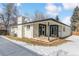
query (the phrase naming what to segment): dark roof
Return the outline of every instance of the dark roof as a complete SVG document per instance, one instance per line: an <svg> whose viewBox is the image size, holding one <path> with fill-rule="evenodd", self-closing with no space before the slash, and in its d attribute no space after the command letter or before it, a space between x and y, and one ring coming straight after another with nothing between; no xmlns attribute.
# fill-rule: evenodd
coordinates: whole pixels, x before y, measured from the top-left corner
<svg viewBox="0 0 79 59"><path fill-rule="evenodd" d="M68 25L63 23L52 18L48 18L48 19L39 20L28 22L27 22L20 24L16 24L19 25L26 24L38 22L47 21L51 20L64 25L71 27Z"/></svg>
<svg viewBox="0 0 79 59"><path fill-rule="evenodd" d="M47 18L49 19L38 20L30 22L24 23L22 24L27 24L32 23L39 22L51 20L59 23L70 27L69 25L63 23L52 18Z"/></svg>

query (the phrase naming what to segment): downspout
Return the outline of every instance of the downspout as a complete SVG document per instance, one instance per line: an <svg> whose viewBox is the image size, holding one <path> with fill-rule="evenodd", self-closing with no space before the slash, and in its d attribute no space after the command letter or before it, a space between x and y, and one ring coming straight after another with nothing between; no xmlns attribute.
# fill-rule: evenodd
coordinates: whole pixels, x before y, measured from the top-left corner
<svg viewBox="0 0 79 59"><path fill-rule="evenodd" d="M63 28L61 24L60 27L61 25L60 32L60 38L62 38L62 34Z"/></svg>
<svg viewBox="0 0 79 59"><path fill-rule="evenodd" d="M23 16L22 18L22 38L24 38L24 23L23 25L24 21Z"/></svg>
<svg viewBox="0 0 79 59"><path fill-rule="evenodd" d="M22 25L22 39L23 37L23 23Z"/></svg>

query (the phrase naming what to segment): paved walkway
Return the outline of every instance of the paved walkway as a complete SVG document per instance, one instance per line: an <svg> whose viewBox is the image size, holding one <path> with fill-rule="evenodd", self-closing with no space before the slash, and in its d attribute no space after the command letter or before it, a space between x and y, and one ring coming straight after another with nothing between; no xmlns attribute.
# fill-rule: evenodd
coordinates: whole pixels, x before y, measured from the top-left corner
<svg viewBox="0 0 79 59"><path fill-rule="evenodd" d="M16 44L9 41L1 37L0 38L0 55L3 56L40 56L40 55L28 49Z"/></svg>

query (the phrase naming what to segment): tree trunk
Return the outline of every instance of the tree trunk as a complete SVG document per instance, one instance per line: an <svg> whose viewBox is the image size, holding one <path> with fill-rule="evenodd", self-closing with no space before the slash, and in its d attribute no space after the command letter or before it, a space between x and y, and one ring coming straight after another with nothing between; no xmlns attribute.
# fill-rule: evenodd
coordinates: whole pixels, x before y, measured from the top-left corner
<svg viewBox="0 0 79 59"><path fill-rule="evenodd" d="M5 29L6 31L5 35L6 35L10 34L8 32L8 27L9 26L5 25Z"/></svg>

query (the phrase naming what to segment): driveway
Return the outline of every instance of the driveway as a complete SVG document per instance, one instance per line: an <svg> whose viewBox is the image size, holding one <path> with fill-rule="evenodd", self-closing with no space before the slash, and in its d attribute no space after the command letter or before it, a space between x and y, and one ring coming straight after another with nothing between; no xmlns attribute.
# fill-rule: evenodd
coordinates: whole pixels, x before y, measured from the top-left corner
<svg viewBox="0 0 79 59"><path fill-rule="evenodd" d="M28 49L16 44L9 41L4 38L0 37L0 55L3 56L40 56L40 55Z"/></svg>

